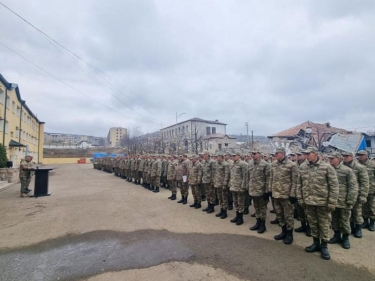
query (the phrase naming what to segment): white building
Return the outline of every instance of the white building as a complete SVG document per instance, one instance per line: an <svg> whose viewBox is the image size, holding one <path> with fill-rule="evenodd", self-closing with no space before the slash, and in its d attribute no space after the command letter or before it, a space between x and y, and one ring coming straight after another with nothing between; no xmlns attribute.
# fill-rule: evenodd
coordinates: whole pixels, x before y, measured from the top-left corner
<svg viewBox="0 0 375 281"><path fill-rule="evenodd" d="M231 149L235 149L239 147L237 144L237 138L228 136L228 135L218 133L218 134L209 135L204 137L203 140L203 148L211 153L214 153L218 151L230 151Z"/></svg>
<svg viewBox="0 0 375 281"><path fill-rule="evenodd" d="M113 127L111 128L110 129L107 138L108 146L111 147L120 147L121 145L121 139L125 136L127 135L127 130L126 128L118 127Z"/></svg>
<svg viewBox="0 0 375 281"><path fill-rule="evenodd" d="M166 150L171 149L175 152L177 151L176 148L178 143L178 152L200 152L205 150L204 143L204 138L208 136L219 134L226 135L226 126L227 124L219 122L218 120L213 121L196 118L190 119L161 129L162 139L165 145Z"/></svg>

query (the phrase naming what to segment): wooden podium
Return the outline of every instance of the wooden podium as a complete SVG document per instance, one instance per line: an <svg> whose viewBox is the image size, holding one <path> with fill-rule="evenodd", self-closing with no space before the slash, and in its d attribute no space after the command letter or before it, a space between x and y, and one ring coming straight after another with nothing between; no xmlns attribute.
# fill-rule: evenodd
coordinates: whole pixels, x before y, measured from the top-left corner
<svg viewBox="0 0 375 281"><path fill-rule="evenodd" d="M43 167L31 170L35 172L35 178L34 195L30 197L33 197L50 196L51 194L52 193L48 193L49 173L49 171L53 170L53 168L52 168Z"/></svg>

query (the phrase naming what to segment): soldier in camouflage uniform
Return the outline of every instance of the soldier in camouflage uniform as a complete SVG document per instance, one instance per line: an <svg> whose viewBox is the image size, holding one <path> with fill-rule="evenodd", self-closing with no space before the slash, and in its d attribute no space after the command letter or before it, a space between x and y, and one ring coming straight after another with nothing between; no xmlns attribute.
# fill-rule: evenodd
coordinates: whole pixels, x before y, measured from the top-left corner
<svg viewBox="0 0 375 281"><path fill-rule="evenodd" d="M359 190L358 198L354 206L353 206L351 218L352 222L351 224L353 236L357 238L362 238L361 226L364 222L362 215L362 209L363 205L367 202L367 198L369 191L369 178L366 167L358 163L354 158L353 153L349 152L343 152L342 155L344 164L349 167L353 169L357 179Z"/></svg>
<svg viewBox="0 0 375 281"><path fill-rule="evenodd" d="M162 155L162 165L161 182L161 187L162 185L165 189L167 186L167 174L168 164L168 160L166 156L167 155Z"/></svg>
<svg viewBox="0 0 375 281"><path fill-rule="evenodd" d="M207 198L207 202L208 204L207 208L206 208L202 210L208 213L213 213L214 211L214 205L216 197L215 193L215 189L213 185L213 175L216 163L213 159L210 158L210 154L206 151L205 151L203 156L205 161L202 165L203 173L202 180L202 184L204 191L205 189L205 194Z"/></svg>
<svg viewBox="0 0 375 281"><path fill-rule="evenodd" d="M172 156L170 156L170 158L167 170L167 180L168 186L172 193L172 194L168 199L172 200L176 200L176 192L177 194L176 185L176 168L178 164L178 161L176 157Z"/></svg>
<svg viewBox="0 0 375 281"><path fill-rule="evenodd" d="M249 194L253 200L255 211L255 216L257 221L255 225L249 228L253 231L257 230L258 233L263 233L267 230L265 225L267 209L267 204L269 200L269 191L270 169L270 164L265 161L261 158L261 154L259 150L255 149L252 152L252 159L249 163Z"/></svg>
<svg viewBox="0 0 375 281"><path fill-rule="evenodd" d="M176 181L177 185L180 189L181 195L181 199L176 203L180 203L187 204L188 193L188 189L189 169L189 161L186 154L179 156L179 163L176 170Z"/></svg>
<svg viewBox="0 0 375 281"><path fill-rule="evenodd" d="M226 152L224 158L225 160L229 165L230 170L233 164L233 160L231 158L232 156L230 152ZM233 198L232 193L229 189L228 194L228 210L232 210L233 208Z"/></svg>
<svg viewBox="0 0 375 281"><path fill-rule="evenodd" d="M158 155L155 157L155 161L153 161L152 165L151 178L152 178L151 180L153 184L153 192L157 193L158 191L159 193L160 181L162 170L162 163L160 155Z"/></svg>
<svg viewBox="0 0 375 281"><path fill-rule="evenodd" d="M142 177L143 179L143 174L145 163L144 157L143 155L139 157L138 162L137 176L136 180L136 184L140 184L141 182Z"/></svg>
<svg viewBox="0 0 375 281"><path fill-rule="evenodd" d="M369 190L367 198L367 202L363 206L363 216L364 222L360 228L366 228L371 231L375 231L374 223L375 219L375 200L374 196L375 190L375 163L368 159L368 152L365 150L361 150L357 152L359 163L366 167L368 173L369 179Z"/></svg>
<svg viewBox="0 0 375 281"><path fill-rule="evenodd" d="M189 184L191 188L194 199L194 203L189 206L194 208L197 209L201 208L201 189L202 173L203 175L202 168L202 164L200 163L197 155L193 155L191 159L191 164L189 168Z"/></svg>
<svg viewBox="0 0 375 281"><path fill-rule="evenodd" d="M329 164L321 160L318 155L318 151L314 146L305 150L304 152L309 163L305 165L301 165L298 181L297 192L297 197L299 202L305 209L311 229L314 243L312 245L305 248L305 251L310 253L321 250L321 257L326 260L330 260L330 255L327 246L327 244L330 239L331 212L334 211L337 203L339 191L339 183L335 169Z"/></svg>
<svg viewBox="0 0 375 281"><path fill-rule="evenodd" d="M296 164L288 159L285 154L286 152L285 148L279 147L276 151L275 156L277 160L271 164L270 185L270 194L274 200L274 205L275 211L279 224L282 229L281 234L274 236L274 240L283 240L285 244L291 244L293 241L294 215L294 205L296 201L296 188L298 177L298 169Z"/></svg>
<svg viewBox="0 0 375 281"><path fill-rule="evenodd" d="M232 223L236 223L237 226L243 224L243 215L245 199L246 186L245 188L247 178L248 170L247 164L241 160L241 154L237 152L237 153L233 154L233 165L231 166L229 183L230 187L230 191L232 192L233 200L236 212L236 217L231 220Z"/></svg>
<svg viewBox="0 0 375 281"><path fill-rule="evenodd" d="M32 191L28 188L31 180L31 176L35 173L29 170L37 168L35 162L32 162L33 157L31 155L27 155L25 158L21 160L20 164L19 177L21 185L20 196L23 197L29 197L28 193Z"/></svg>
<svg viewBox="0 0 375 281"><path fill-rule="evenodd" d="M214 178L213 182L216 192L218 196L219 203L221 207L221 211L215 215L217 216L215 217L219 217L224 220L227 216L228 202L228 189L230 173L230 167L228 163L224 160L224 155L223 153L219 153L217 157L217 161L215 169Z"/></svg>
<svg viewBox="0 0 375 281"><path fill-rule="evenodd" d="M336 207L332 214L332 228L334 232L334 237L329 240L329 244L341 243L344 249L350 249L349 236L351 232L350 225L351 210L355 203L357 199L358 193L358 184L353 170L346 166L342 162L342 156L339 152L334 152L327 157L330 159L330 163L335 169L337 174L339 185L339 193ZM344 236L341 239L341 234Z"/></svg>

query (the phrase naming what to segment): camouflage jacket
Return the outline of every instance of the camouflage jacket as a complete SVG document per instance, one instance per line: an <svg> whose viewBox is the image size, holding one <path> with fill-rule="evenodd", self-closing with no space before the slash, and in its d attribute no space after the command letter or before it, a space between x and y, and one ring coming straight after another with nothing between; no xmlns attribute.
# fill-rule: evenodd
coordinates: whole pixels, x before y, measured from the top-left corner
<svg viewBox="0 0 375 281"><path fill-rule="evenodd" d="M259 162L255 162L252 159L249 163L249 176L248 174L249 180L248 179L249 185L249 192L250 196L261 196L265 193L269 192L270 170L270 164L267 162L263 160L257 161Z"/></svg>
<svg viewBox="0 0 375 281"><path fill-rule="evenodd" d="M269 191L272 192L272 197L277 198L286 199L290 197L296 197L296 192L298 176L298 168L296 164L290 160L286 158L280 162L281 161L273 161L271 165Z"/></svg>
<svg viewBox="0 0 375 281"><path fill-rule="evenodd" d="M336 167L334 167L337 174L339 185L339 193L336 207L346 209L353 209L352 208L356 202L358 195L358 184L353 170L346 166L342 162Z"/></svg>
<svg viewBox="0 0 375 281"><path fill-rule="evenodd" d="M162 160L162 171L161 175L162 177L166 177L167 176L168 162L167 160Z"/></svg>
<svg viewBox="0 0 375 281"><path fill-rule="evenodd" d="M28 178L32 176L33 176L34 172L32 171L26 170L29 169L36 168L36 163L31 161L29 162L28 162L24 159L22 159L20 163L20 167L19 176L21 178Z"/></svg>
<svg viewBox="0 0 375 281"><path fill-rule="evenodd" d="M183 176L189 176L189 161L190 160L186 159L179 163L176 169L176 180L179 181L183 181Z"/></svg>
<svg viewBox="0 0 375 281"><path fill-rule="evenodd" d="M176 160L172 161L169 161L167 169L167 180L171 180L172 181L176 179L176 168L178 164L178 161Z"/></svg>
<svg viewBox="0 0 375 281"><path fill-rule="evenodd" d="M202 179L203 168L201 163L198 161L194 164L195 163L191 163L189 171L189 184L192 185L198 185L201 183Z"/></svg>
<svg viewBox="0 0 375 281"><path fill-rule="evenodd" d="M144 159L139 159L138 162L138 172L143 172L144 170L145 163Z"/></svg>
<svg viewBox="0 0 375 281"><path fill-rule="evenodd" d="M247 165L244 161L240 160L234 162L230 170L230 177L229 181L230 191L239 192L244 192L246 189L246 180L248 171L246 170L248 169Z"/></svg>
<svg viewBox="0 0 375 281"><path fill-rule="evenodd" d="M151 177L159 177L161 176L162 168L162 163L160 159L156 159L152 164L151 175Z"/></svg>
<svg viewBox="0 0 375 281"><path fill-rule="evenodd" d="M368 173L369 181L369 194L375 194L375 164L374 162L370 160L366 160L365 162L361 162L359 163L366 167Z"/></svg>
<svg viewBox="0 0 375 281"><path fill-rule="evenodd" d="M202 183L212 183L213 181L214 170L215 168L216 163L213 159L209 159L203 163L202 169L203 169Z"/></svg>
<svg viewBox="0 0 375 281"><path fill-rule="evenodd" d="M228 163L224 161L220 162L216 162L214 177L213 181L215 189L216 188L228 188L229 182L230 172L230 168Z"/></svg>
<svg viewBox="0 0 375 281"><path fill-rule="evenodd" d="M339 184L336 172L334 168L329 164L320 159L314 164L310 163L302 164L300 167L300 173L298 179L297 194L298 202L302 204L318 206L327 206L334 209L337 203L339 191Z"/></svg>
<svg viewBox="0 0 375 281"><path fill-rule="evenodd" d="M359 189L358 200L362 199L363 200L367 200L367 198L369 191L369 178L366 167L362 165L358 162L354 160L348 163L344 163L344 165L349 167L353 169L354 173L355 173L358 184Z"/></svg>

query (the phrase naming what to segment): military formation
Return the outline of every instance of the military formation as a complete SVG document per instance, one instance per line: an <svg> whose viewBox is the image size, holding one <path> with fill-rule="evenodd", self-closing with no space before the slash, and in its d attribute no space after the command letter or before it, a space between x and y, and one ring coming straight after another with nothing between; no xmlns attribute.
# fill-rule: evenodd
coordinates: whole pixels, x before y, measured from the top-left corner
<svg viewBox="0 0 375 281"><path fill-rule="evenodd" d="M237 214L229 221L237 226L244 223L243 215L249 214L249 207L252 203L256 212L250 216L257 220L249 229L261 234L266 231L267 206L270 200L276 217L271 223L280 225L280 233L274 236L274 240L282 240L286 245L293 244L293 232L304 233L313 239L313 243L304 250L309 253L319 251L323 259L330 260L328 244L340 244L345 250L350 248L349 236L352 234L355 238L362 238L362 229L367 229L371 232L375 231L375 162L369 159L367 151L361 150L355 155L350 152L334 152L329 155L322 155L316 148L312 147L287 155L285 148L279 146L273 154L264 154L255 148L250 154L223 152L212 155L206 151L198 155L134 155L98 158L94 159L94 168L108 172L156 193L163 187L171 191L170 200L177 200L177 190L180 189L180 199L176 202L183 205L187 204L190 189L194 200L190 207L196 209L202 209L202 202L207 201L207 206L202 210L209 214L215 212L215 205L221 209L215 216L225 220L228 216L228 210L234 209ZM295 228L295 218L301 223L301 227ZM334 233L332 238L330 234L331 228Z"/></svg>

